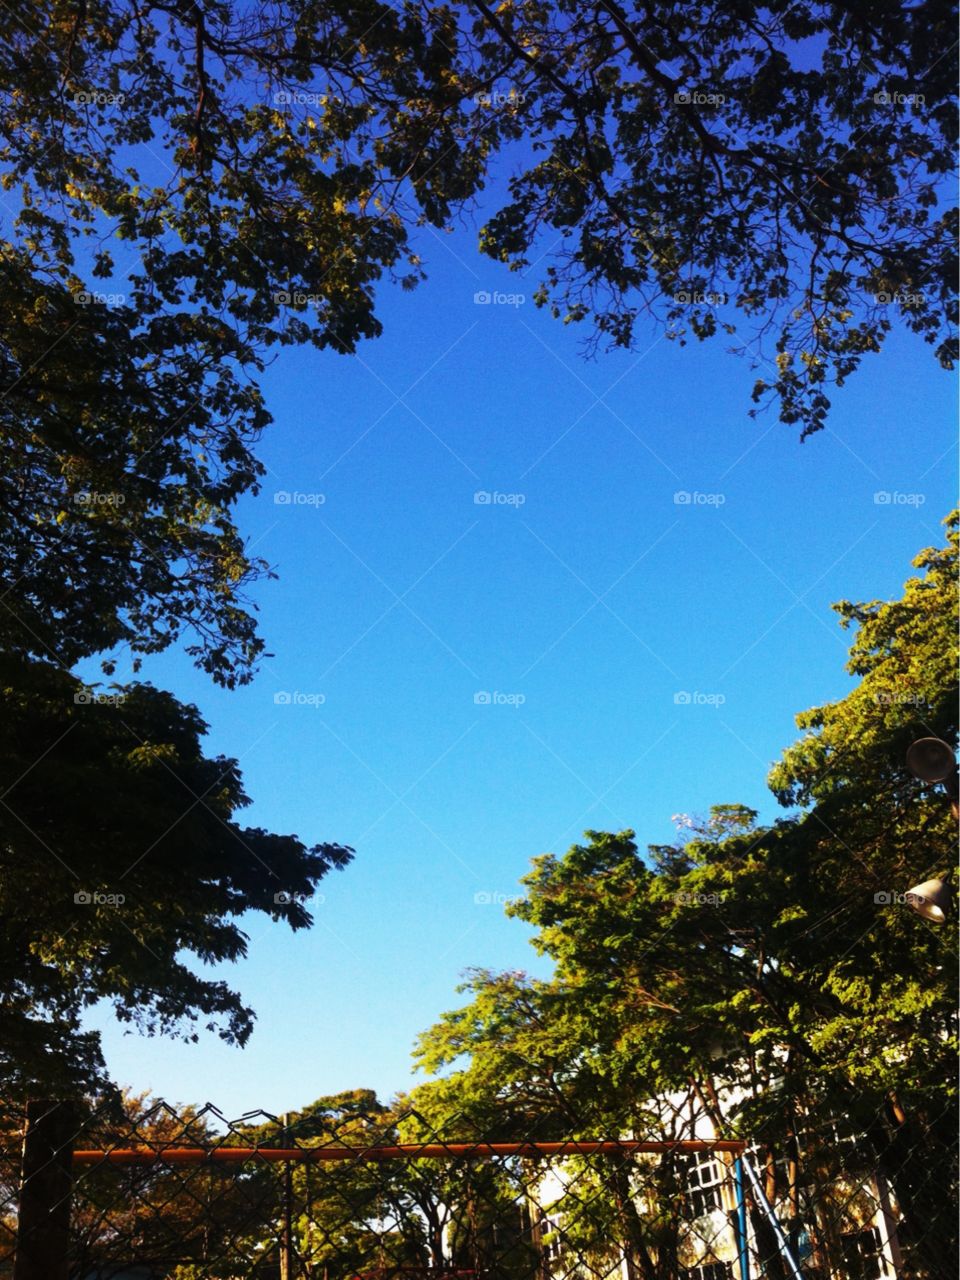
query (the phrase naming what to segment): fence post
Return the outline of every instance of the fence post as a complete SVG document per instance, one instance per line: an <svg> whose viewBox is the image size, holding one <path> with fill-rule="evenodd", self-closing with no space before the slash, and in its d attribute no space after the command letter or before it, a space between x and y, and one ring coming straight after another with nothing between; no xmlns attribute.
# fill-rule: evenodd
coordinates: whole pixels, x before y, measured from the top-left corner
<svg viewBox="0 0 960 1280"><path fill-rule="evenodd" d="M292 1185L293 1175L292 1162L285 1160L282 1173L282 1219L280 1249L280 1280L294 1280L294 1262L292 1212ZM289 1114L285 1113L282 1117L283 1129L281 1139L281 1144L285 1149L291 1146L289 1130Z"/></svg>
<svg viewBox="0 0 960 1280"><path fill-rule="evenodd" d="M76 1124L74 1108L70 1103L45 1100L32 1100L27 1103L21 1166L16 1246L13 1280L68 1280L70 1209L72 1185L72 1153Z"/></svg>

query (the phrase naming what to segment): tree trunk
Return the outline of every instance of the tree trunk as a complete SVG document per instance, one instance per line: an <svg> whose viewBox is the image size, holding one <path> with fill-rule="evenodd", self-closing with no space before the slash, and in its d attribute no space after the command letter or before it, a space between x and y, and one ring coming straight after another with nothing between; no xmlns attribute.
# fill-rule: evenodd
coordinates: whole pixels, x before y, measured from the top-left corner
<svg viewBox="0 0 960 1280"><path fill-rule="evenodd" d="M38 1101L27 1102L20 1180L16 1248L13 1269L14 1280L67 1280L69 1265L69 1240L72 1185L72 1154L76 1125L75 1109L70 1102Z"/></svg>
<svg viewBox="0 0 960 1280"><path fill-rule="evenodd" d="M778 1238L763 1208L757 1204L751 1191L748 1202L751 1223L758 1257L759 1273L767 1280L791 1280L787 1272Z"/></svg>
<svg viewBox="0 0 960 1280"><path fill-rule="evenodd" d="M610 1157L613 1169L612 1180L618 1217L621 1225L624 1258L627 1280L661 1280L657 1267L647 1248L629 1181L629 1172L622 1162L621 1157L615 1155Z"/></svg>
<svg viewBox="0 0 960 1280"><path fill-rule="evenodd" d="M956 1280L956 1210L953 1201L955 1152L941 1149L912 1117L905 1113L894 1099L890 1105L891 1133L879 1122L871 1126L870 1135L880 1172L892 1189L902 1216L899 1237L908 1264L917 1264L929 1280Z"/></svg>
<svg viewBox="0 0 960 1280"><path fill-rule="evenodd" d="M531 1182L525 1182L526 1210L529 1227L529 1238L535 1261L535 1275L538 1280L549 1280L549 1271L543 1243L542 1214L541 1207L536 1195L535 1184Z"/></svg>

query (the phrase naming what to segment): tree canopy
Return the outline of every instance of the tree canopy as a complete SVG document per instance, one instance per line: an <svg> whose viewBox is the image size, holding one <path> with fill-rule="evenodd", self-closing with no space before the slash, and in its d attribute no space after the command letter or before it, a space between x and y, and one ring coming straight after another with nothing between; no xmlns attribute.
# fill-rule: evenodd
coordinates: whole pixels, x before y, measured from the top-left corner
<svg viewBox="0 0 960 1280"><path fill-rule="evenodd" d="M517 270L542 272L536 299L567 321L586 321L596 340L629 346L657 327L679 341L725 333L761 364L755 398L778 397L782 417L810 433L824 423L830 383L843 381L898 323L932 343L941 365L954 361L954 217L943 201L954 141L952 7L944 1L857 9L830 3L712 6L512 0L500 4L232 3L36 0L0 14L0 79L11 88L0 110L0 147L9 215L0 247L0 273L7 303L0 333L0 567L9 584L0 637L19 651L66 662L126 645L135 653L155 651L184 636L197 662L224 684L248 679L262 649L247 588L267 567L248 552L232 518L236 499L258 488L257 437L271 419L257 382L272 348L298 342L347 351L380 331L375 292L383 279L411 288L423 276L416 226L447 227L509 168L507 197L482 210L481 251Z"/></svg>
<svg viewBox="0 0 960 1280"><path fill-rule="evenodd" d="M952 368L956 357L955 218L942 178L955 164L953 5L881 5L865 9L832 3L770 4L575 3L510 0L496 6L478 2L473 34L479 77L509 88L508 135L529 138L538 156L511 177L509 201L488 221L481 238L485 252L522 270L541 252L543 234L561 238L536 297L566 321L590 320L601 338L629 347L657 318L677 340L736 334L735 349L760 355L754 400L777 399L783 421L800 423L804 436L824 425L831 382L841 386L867 353L878 351L896 319L931 343L941 364Z"/></svg>
<svg viewBox="0 0 960 1280"><path fill-rule="evenodd" d="M743 805L716 805L708 819L683 819L677 843L639 852L632 832L593 832L562 856L542 855L524 881L527 895L506 910L535 928L534 946L555 962L550 980L479 972L469 981L470 1005L448 1014L420 1039L419 1060L428 1071L453 1070L441 1087L504 1109L519 1107L550 1122L647 1131L658 1122L657 1100L693 1091L721 1124L781 1154L800 1140L806 1160L831 1168L835 1126L865 1142L895 1188L905 1220L904 1240L931 1275L939 1275L944 1244L955 1239L957 1089L956 958L951 939L902 905L903 891L931 874L950 875L956 830L944 794L913 779L902 763L908 742L931 733L957 744L956 615L957 520L953 516L947 547L924 550L900 600L837 605L843 622L857 626L849 668L862 679L846 697L797 717L806 733L771 772L771 787L792 813L765 826Z"/></svg>
<svg viewBox="0 0 960 1280"><path fill-rule="evenodd" d="M296 837L243 826L236 814L249 803L235 759L204 756L201 741L206 728L195 709L146 684L92 690L51 664L27 663L7 655L0 658L0 771L7 782L0 808L0 839L4 853L0 895L0 1074L7 1096L95 1092L108 1083L98 1033L84 1028L81 1015L100 1000L109 1003L120 1020L144 1031L196 1039L199 1026L218 1033L226 1042L243 1045L251 1033L255 1014L223 979L203 974L203 966L238 960L247 953L247 937L237 918L255 911L299 929L311 924L309 901L324 874L349 862L352 850L332 843L307 847Z"/></svg>
<svg viewBox="0 0 960 1280"><path fill-rule="evenodd" d="M78 1031L81 1009L100 998L157 1030L205 1017L242 1043L252 1015L224 984L202 980L179 958L236 959L246 943L233 918L252 908L306 924L300 898L350 851L240 827L233 814L246 802L235 763L203 757L197 713L147 685L116 690L114 701L89 701L68 669L93 655L152 654L182 639L199 666L225 686L250 679L262 649L248 589L269 567L251 554L235 522L236 502L260 484L257 440L271 419L257 382L270 356L291 343L348 352L380 331L375 292L384 280L412 288L423 276L416 227L449 227L506 164L513 171L501 206L482 210L481 251L519 271L543 270L537 301L604 340L629 347L649 321L680 341L727 332L745 351L774 331L775 360L755 388L807 434L823 424L830 381L842 382L899 322L931 343L942 365L954 361L954 215L944 207L944 179L953 161L955 46L946 2L860 8L824 3L718 6L507 0L497 6L338 0L292 4L36 0L0 10L0 155L7 206L0 255L6 309L0 325L0 651L6 708L3 914L13 922L3 981L25 1058L7 1065L18 1088L40 1069L101 1071L97 1040ZM844 606L844 620L859 627L852 662L862 681L855 695L804 718L805 736L773 774L774 790L801 813L761 831L731 812L717 816L723 833L639 859L630 835L598 835L570 861L535 870L526 911L549 950L553 923L536 918L538 887L636 876L638 917L609 934L629 950L667 912L678 928L660 957L666 966L675 942L714 950L714 986L692 974L687 1032L710 1022L751 1043L812 1044L846 1080L936 1079L940 1058L924 1049L944 1018L938 989L923 985L915 923L873 912L855 939L852 915L829 918L850 947L831 969L816 911L827 901L797 902L798 870L859 894L865 865L887 892L924 847L940 850L946 819L899 769L903 745L922 726L953 740L941 619L951 561L936 550L901 603ZM681 915L669 892L714 892L745 877L729 908L703 922ZM687 1054L670 1011L636 998L666 1036L657 1072L680 1072ZM879 1015L870 958L882 944L903 960L892 1003ZM912 1018L917 1038L892 1066L884 1047ZM848 1014L875 1048L864 1063L843 1035ZM748 994L727 998L751 957L764 963ZM125 906L73 903L73 892L124 893ZM817 1032L793 1026L814 983ZM163 906L171 870L183 890L178 906ZM29 962L17 977L13 955L22 945Z"/></svg>
<svg viewBox="0 0 960 1280"><path fill-rule="evenodd" d="M0 16L0 77L11 90L0 113L0 143L5 189L16 210L0 250L6 306L0 345L2 417L0 568L11 587L0 638L18 650L67 663L126 644L135 653L158 651L185 633L196 660L222 684L248 680L261 649L246 588L267 567L247 553L231 512L242 493L256 492L261 471L252 449L270 419L255 381L271 345L302 341L346 351L378 332L372 288L385 272L410 285L420 269L407 245L408 225L421 215L439 223L476 184L477 164L449 142L462 110L444 37L449 22L440 11L426 22L383 5L141 4L107 0L81 6L46 0ZM401 190L414 212L397 211Z"/></svg>

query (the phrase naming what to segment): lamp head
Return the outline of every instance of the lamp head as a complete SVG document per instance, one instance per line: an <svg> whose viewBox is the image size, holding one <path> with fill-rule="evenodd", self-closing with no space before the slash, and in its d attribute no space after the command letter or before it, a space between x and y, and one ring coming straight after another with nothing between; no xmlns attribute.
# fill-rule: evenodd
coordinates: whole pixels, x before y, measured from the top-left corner
<svg viewBox="0 0 960 1280"><path fill-rule="evenodd" d="M944 924L950 904L950 892L948 886L938 877L917 885L906 892L904 896L906 901L911 908L924 918L936 924Z"/></svg>
<svg viewBox="0 0 960 1280"><path fill-rule="evenodd" d="M947 742L935 737L926 737L917 740L911 744L906 755L907 768L916 779L929 783L943 782L954 772L956 765L954 751Z"/></svg>

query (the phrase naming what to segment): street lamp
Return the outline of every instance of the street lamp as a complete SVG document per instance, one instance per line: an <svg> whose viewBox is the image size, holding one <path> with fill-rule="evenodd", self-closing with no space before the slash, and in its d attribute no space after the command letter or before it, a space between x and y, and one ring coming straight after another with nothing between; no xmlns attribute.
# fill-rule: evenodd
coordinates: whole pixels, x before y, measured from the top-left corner
<svg viewBox="0 0 960 1280"><path fill-rule="evenodd" d="M950 902L950 894L948 886L939 877L924 882L907 891L904 896L906 902L922 917L934 923L943 924L946 919L946 915Z"/></svg>
<svg viewBox="0 0 960 1280"><path fill-rule="evenodd" d="M942 783L951 801L955 814L960 800L960 783L954 751L947 742L935 737L926 737L917 740L911 744L906 755L907 768L916 779L929 783Z"/></svg>
<svg viewBox="0 0 960 1280"><path fill-rule="evenodd" d="M960 817L960 781L954 751L947 742L935 737L926 737L912 743L906 754L907 768L916 779L932 784L941 783L950 799L954 817ZM911 908L924 918L934 923L944 924L950 902L950 890L941 878L932 878L908 890L904 896Z"/></svg>

